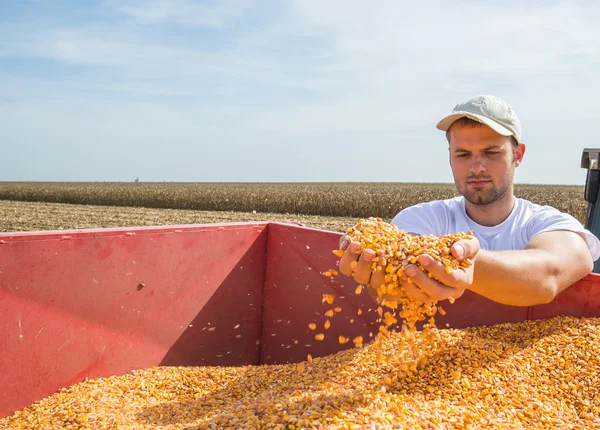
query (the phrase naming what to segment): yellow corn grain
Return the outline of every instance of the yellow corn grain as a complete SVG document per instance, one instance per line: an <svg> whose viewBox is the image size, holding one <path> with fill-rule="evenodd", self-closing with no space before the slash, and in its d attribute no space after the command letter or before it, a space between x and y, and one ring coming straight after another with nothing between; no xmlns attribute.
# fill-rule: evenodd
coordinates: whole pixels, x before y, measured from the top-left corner
<svg viewBox="0 0 600 430"><path fill-rule="evenodd" d="M311 323L307 326L312 330L316 330L316 325L315 323Z"/></svg>
<svg viewBox="0 0 600 430"><path fill-rule="evenodd" d="M331 294L323 294L322 303L327 303L331 305L334 301L335 300L335 296Z"/></svg>
<svg viewBox="0 0 600 430"><path fill-rule="evenodd" d="M331 324L329 319L327 319L324 324L324 328L327 329L329 329L331 325Z"/></svg>
<svg viewBox="0 0 600 430"><path fill-rule="evenodd" d="M324 334L320 333L321 334L316 334L314 338L319 341L322 341L324 338Z"/></svg>

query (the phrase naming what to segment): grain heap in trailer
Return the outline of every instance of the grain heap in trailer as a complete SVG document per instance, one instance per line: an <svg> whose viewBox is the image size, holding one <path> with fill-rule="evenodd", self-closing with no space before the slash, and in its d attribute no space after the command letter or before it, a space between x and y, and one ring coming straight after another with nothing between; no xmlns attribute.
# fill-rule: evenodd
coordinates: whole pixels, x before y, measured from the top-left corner
<svg viewBox="0 0 600 430"><path fill-rule="evenodd" d="M284 223L266 222L12 233L0 233L0 369L0 428L186 429L223 428L600 428L600 297L598 267L546 305L515 307L498 304L468 291L452 304L418 305L389 288L379 291L378 303L349 278L336 273L340 234ZM415 241L402 257L390 257L381 271L393 267L386 281L393 286L400 266L422 252L437 256L451 271L462 265L446 252L457 236ZM581 167L588 169L585 193L589 206L586 227L597 236L600 228L597 202L600 185L597 148L584 150ZM384 239L408 240L389 226L371 218L349 231L362 233L363 244L385 252Z"/></svg>

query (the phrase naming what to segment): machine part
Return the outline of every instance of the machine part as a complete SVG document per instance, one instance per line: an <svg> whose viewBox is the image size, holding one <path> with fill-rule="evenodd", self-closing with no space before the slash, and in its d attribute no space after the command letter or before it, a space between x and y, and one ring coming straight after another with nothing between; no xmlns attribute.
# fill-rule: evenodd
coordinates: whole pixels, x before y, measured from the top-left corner
<svg viewBox="0 0 600 430"><path fill-rule="evenodd" d="M592 232L595 236L600 237L600 209L598 196L600 192L600 148L587 148L583 150L580 167L588 170L585 184L584 197L588 204L585 222L585 228ZM593 273L600 273L600 259L594 263Z"/></svg>

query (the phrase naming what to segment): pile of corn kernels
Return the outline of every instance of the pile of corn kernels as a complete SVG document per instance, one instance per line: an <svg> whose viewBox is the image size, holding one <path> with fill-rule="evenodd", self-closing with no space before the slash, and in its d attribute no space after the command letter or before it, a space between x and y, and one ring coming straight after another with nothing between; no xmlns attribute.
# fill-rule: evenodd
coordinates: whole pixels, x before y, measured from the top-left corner
<svg viewBox="0 0 600 430"><path fill-rule="evenodd" d="M359 429L404 428L408 429L467 428L541 429L600 428L600 318L555 317L551 319L458 330L440 329L433 346L419 331L413 334L413 341L422 350L420 363L405 362L404 357L412 354L401 333L394 333L379 342L373 342L361 348L351 348L326 357L315 358L300 371L296 364L234 367L155 367L120 376L87 381L72 386L0 421L0 429L226 429L264 428L275 429Z"/></svg>

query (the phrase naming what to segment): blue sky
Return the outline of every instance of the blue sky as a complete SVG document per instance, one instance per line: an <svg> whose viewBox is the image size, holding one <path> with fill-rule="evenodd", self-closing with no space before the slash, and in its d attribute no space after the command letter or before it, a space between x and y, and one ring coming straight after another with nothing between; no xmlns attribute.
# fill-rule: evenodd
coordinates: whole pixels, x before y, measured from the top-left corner
<svg viewBox="0 0 600 430"><path fill-rule="evenodd" d="M0 181L131 181L137 177L144 181L331 181L452 182L445 137L434 125L459 102L478 94L494 94L510 102L520 117L527 151L516 175L516 183L584 184L586 171L579 167L583 147L600 147L600 6L595 1L427 1L415 2L383 0L373 3L335 0L105 1L0 0L0 143L3 155Z"/></svg>

